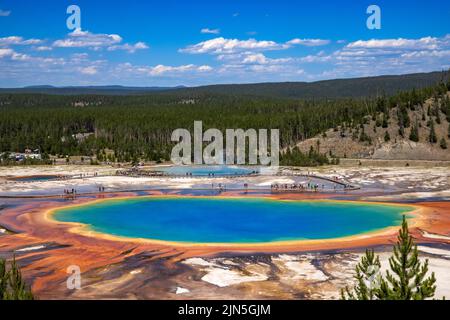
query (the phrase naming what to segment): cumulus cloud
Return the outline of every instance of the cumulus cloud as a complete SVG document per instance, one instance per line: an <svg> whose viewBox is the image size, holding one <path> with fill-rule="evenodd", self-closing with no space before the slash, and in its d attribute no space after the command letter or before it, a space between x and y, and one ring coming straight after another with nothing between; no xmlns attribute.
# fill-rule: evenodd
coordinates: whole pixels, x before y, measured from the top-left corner
<svg viewBox="0 0 450 320"><path fill-rule="evenodd" d="M189 65L174 66L158 65L154 67L149 67L147 72L151 75L160 75L168 73L175 73L193 71L205 72L210 71L213 69L211 67L206 65L198 66L191 64L187 64Z"/></svg>
<svg viewBox="0 0 450 320"><path fill-rule="evenodd" d="M426 37L418 39L406 39L402 38L394 39L383 39L359 40L348 44L343 49L336 52L336 57L343 59L356 59L357 57L390 58L401 58L435 56L435 57L448 55L448 51L450 50L450 36L448 35L442 38L432 37Z"/></svg>
<svg viewBox="0 0 450 320"><path fill-rule="evenodd" d="M204 28L199 31L203 34L218 34L220 33L220 29L214 29Z"/></svg>
<svg viewBox="0 0 450 320"><path fill-rule="evenodd" d="M8 48L0 48L0 59L7 58L17 61L22 61L29 60L31 57L25 54L19 53L12 49Z"/></svg>
<svg viewBox="0 0 450 320"><path fill-rule="evenodd" d="M382 39L360 40L347 44L347 48L354 48L377 49L422 49L433 50L438 48L445 42L445 38L441 39L434 37L426 37L418 39L406 39L402 38L394 39Z"/></svg>
<svg viewBox="0 0 450 320"><path fill-rule="evenodd" d="M8 57L13 55L14 54L14 50L10 49L9 48L5 49L0 48L0 58Z"/></svg>
<svg viewBox="0 0 450 320"><path fill-rule="evenodd" d="M304 69L300 68L295 64L295 60L290 60L283 62L277 61L274 59L259 57L255 59L250 58L249 63L235 62L225 63L219 68L218 73L222 76L231 78L238 77L243 78L243 82L247 82L257 74L256 80L260 77L267 76L267 81L271 81L283 79L288 79L295 80L300 75L304 73Z"/></svg>
<svg viewBox="0 0 450 320"><path fill-rule="evenodd" d="M322 51L315 55L309 55L302 57L298 58L299 62L306 63L320 63L329 62L332 58L332 56L331 55L327 55L324 51Z"/></svg>
<svg viewBox="0 0 450 320"><path fill-rule="evenodd" d="M237 52L248 51L248 50L257 51L282 50L290 48L295 45L299 45L311 47L316 46L321 46L329 44L330 40L316 39L293 39L284 43L278 43L274 41L269 41L265 40L259 41L252 38L247 40L231 39L227 39L222 37L218 37L189 46L180 50L180 52L195 54L209 53L210 54L232 54Z"/></svg>
<svg viewBox="0 0 450 320"><path fill-rule="evenodd" d="M53 48L48 46L39 46L34 49L37 51L49 51L53 50Z"/></svg>
<svg viewBox="0 0 450 320"><path fill-rule="evenodd" d="M421 72L426 72L445 69L449 68L450 54L450 34L443 37L425 37L417 39L407 39L403 38L393 39L382 39L360 40L349 43L340 49L328 54L321 53L316 55L311 55L303 57L298 60L302 63L321 63L329 69L318 75L325 78L336 77L371 76L385 74L399 74Z"/></svg>
<svg viewBox="0 0 450 320"><path fill-rule="evenodd" d="M262 41L251 38L247 40L233 39L227 39L223 37L213 39L194 44L180 50L180 52L194 54L208 54L215 55L217 60L223 64L217 69L220 74L230 76L234 74L244 77L253 73L261 75L263 74L268 76L271 74L278 78L289 79L291 80L306 72L304 69L299 67L300 62L298 58L292 57L272 58L265 55L264 52L285 50L297 46L313 47L326 45L331 42L329 40L315 39L295 39L285 42L279 42L263 40Z"/></svg>
<svg viewBox="0 0 450 320"><path fill-rule="evenodd" d="M43 40L37 39L26 39L26 41L23 37L17 36L7 36L9 37L4 37L0 38L0 46L22 45L34 45L39 44L43 42Z"/></svg>
<svg viewBox="0 0 450 320"><path fill-rule="evenodd" d="M149 48L147 44L143 42L138 42L134 44L122 43L122 36L115 34L95 34L88 31L76 30L68 34L67 38L59 40L53 41L53 46L59 48L87 48L95 50L99 50L105 48L110 51L124 50L130 53L134 53L138 50L147 49Z"/></svg>
<svg viewBox="0 0 450 320"><path fill-rule="evenodd" d="M283 49L288 47L284 44L280 44L273 41L260 41L253 39L244 40L232 39L228 39L221 37L205 41L192 45L180 50L180 52L195 54L199 54L206 53L215 54L232 53L241 51L246 50L278 50Z"/></svg>
<svg viewBox="0 0 450 320"><path fill-rule="evenodd" d="M280 64L284 64L292 62L294 60L291 58L281 58L275 59L266 57L264 54L260 53L255 53L257 54L249 54L245 55L242 61L243 64L254 64L267 65L272 64L270 65Z"/></svg>
<svg viewBox="0 0 450 320"><path fill-rule="evenodd" d="M53 47L66 48L76 48L87 47L97 49L114 45L118 44L122 41L122 37L116 34L95 34L88 31L75 30L71 33L69 33L67 39L57 40L53 42Z"/></svg>
<svg viewBox="0 0 450 320"><path fill-rule="evenodd" d="M87 66L89 67L80 68L80 72L83 74L88 75L94 75L98 73L98 71L96 67L94 66Z"/></svg>
<svg viewBox="0 0 450 320"><path fill-rule="evenodd" d="M113 51L122 50L132 53L136 52L138 50L148 49L149 47L148 45L143 42L138 42L134 44L130 44L126 43L122 45L116 45L108 47L108 51Z"/></svg>
<svg viewBox="0 0 450 320"><path fill-rule="evenodd" d="M293 39L287 42L288 45L300 45L312 47L317 46L321 46L328 45L330 42L330 40L318 39L303 39L295 38L297 39Z"/></svg>
<svg viewBox="0 0 450 320"><path fill-rule="evenodd" d="M213 68L207 65L197 65L191 64L175 66L164 65L160 64L155 66L137 66L130 63L126 63L118 66L122 73L124 71L130 74L138 74L150 76L154 76L173 75L183 73L201 73L208 72L213 70Z"/></svg>
<svg viewBox="0 0 450 320"><path fill-rule="evenodd" d="M256 63L261 64L266 64L267 62L268 61L266 56L260 53L256 54L252 54L248 55L244 58L243 63L248 63L252 64Z"/></svg>

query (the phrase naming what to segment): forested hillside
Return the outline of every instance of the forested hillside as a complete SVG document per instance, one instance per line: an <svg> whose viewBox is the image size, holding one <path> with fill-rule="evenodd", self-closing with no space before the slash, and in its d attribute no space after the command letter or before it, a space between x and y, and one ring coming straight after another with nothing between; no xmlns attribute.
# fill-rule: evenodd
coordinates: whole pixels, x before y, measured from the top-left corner
<svg viewBox="0 0 450 320"><path fill-rule="evenodd" d="M448 72L433 72L431 73L423 73L403 75L371 77L361 78L343 79L329 80L314 82L296 82L274 83L246 84L218 85L181 89L176 92L193 93L207 93L262 96L288 98L308 99L329 98L347 98L376 97L382 95L390 96L401 91L410 90L414 88L418 89L430 86L448 77Z"/></svg>
<svg viewBox="0 0 450 320"><path fill-rule="evenodd" d="M313 138L298 142L299 151L306 152L313 147L317 152L340 158L366 158L388 160L450 160L450 93L439 95L434 95L425 101L410 105L399 104L377 114L368 115L358 126L349 126L347 122L326 131ZM386 104L381 98L379 104Z"/></svg>
<svg viewBox="0 0 450 320"><path fill-rule="evenodd" d="M63 156L74 155L96 156L98 160L126 162L141 160L168 160L173 144L169 139L173 130L179 128L192 129L195 120L203 121L204 129L215 128L222 130L229 128L255 128L280 129L282 147L286 150L300 142L324 133L333 127L336 133L355 136L360 143L369 143L369 136L363 128L371 121L384 128L392 123L397 123L405 136L410 135L411 127L416 125L416 120L410 116L410 111L424 105L430 97L436 101L431 112L435 113L437 109L441 123L450 117L450 104L446 94L450 87L450 83L446 80L430 87L402 92L394 96L380 95L374 98L306 99L286 99L200 93L191 94L172 93L130 96L88 95L70 96L26 94L0 94L0 152L22 152L26 149L39 149L43 154ZM318 153L326 153L319 148L309 146L304 155L289 153L283 157L283 164L316 164L326 162L327 158ZM432 127L438 121L436 117L429 122ZM440 131L436 143L443 138Z"/></svg>

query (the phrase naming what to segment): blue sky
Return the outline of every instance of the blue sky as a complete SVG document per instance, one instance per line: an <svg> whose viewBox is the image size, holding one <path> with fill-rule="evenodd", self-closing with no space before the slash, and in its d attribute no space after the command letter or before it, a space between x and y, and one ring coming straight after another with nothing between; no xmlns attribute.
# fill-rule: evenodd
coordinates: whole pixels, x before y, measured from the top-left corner
<svg viewBox="0 0 450 320"><path fill-rule="evenodd" d="M45 84L61 86L74 85L93 85L166 86L185 85L190 86L219 83L240 83L278 81L313 81L325 79L432 71L450 68L450 2L445 0L409 1L348 0L324 1L263 0L167 1L40 0L0 0L0 87L14 87ZM66 25L68 5L78 5L81 10L81 31L69 30ZM366 25L368 5L377 4L381 10L381 30L369 30Z"/></svg>

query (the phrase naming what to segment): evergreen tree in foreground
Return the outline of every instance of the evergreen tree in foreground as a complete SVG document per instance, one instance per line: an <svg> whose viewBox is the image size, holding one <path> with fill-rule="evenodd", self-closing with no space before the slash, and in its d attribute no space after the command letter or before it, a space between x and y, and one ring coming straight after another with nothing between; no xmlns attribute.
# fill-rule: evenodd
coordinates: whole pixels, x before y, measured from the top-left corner
<svg viewBox="0 0 450 320"><path fill-rule="evenodd" d="M7 284L7 276L8 274L6 268L6 261L2 259L0 259L0 300L2 300L6 292Z"/></svg>
<svg viewBox="0 0 450 320"><path fill-rule="evenodd" d="M436 281L434 273L427 277L428 269L428 259L423 264L418 257L418 250L409 232L406 218L404 215L402 226L399 232L397 244L394 247L393 255L389 260L390 271L387 271L385 278L381 274L376 277L372 274L366 272L380 269L379 258L374 255L373 251L368 251L356 268L356 278L358 281L352 292L347 288L341 291L341 296L343 300L372 300L376 299L383 300L422 300L434 297L436 286ZM359 279L365 279L372 281L369 285Z"/></svg>
<svg viewBox="0 0 450 320"><path fill-rule="evenodd" d="M5 259L0 259L0 300L32 300L34 299L33 295L26 285L23 279L19 268L16 262L14 257L12 262L11 262L9 270L7 268L7 263Z"/></svg>
<svg viewBox="0 0 450 320"><path fill-rule="evenodd" d="M398 242L394 247L394 254L389 260L390 268L392 272L387 271L386 278L381 280L379 295L379 299L396 300L422 300L433 297L436 289L435 284L436 280L433 272L430 277L425 278L428 272L428 259L423 264L418 258L418 250L409 232L406 217L403 217L402 227L398 236Z"/></svg>

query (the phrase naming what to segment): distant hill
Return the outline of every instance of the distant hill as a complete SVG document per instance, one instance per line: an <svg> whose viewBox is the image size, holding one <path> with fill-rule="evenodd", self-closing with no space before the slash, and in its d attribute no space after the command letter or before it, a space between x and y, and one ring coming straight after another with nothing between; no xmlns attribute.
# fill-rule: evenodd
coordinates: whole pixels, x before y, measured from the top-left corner
<svg viewBox="0 0 450 320"><path fill-rule="evenodd" d="M449 78L449 72L433 72L431 73L421 73L402 75L370 77L360 78L328 80L315 82L295 82L273 83L245 84L215 85L183 89L177 90L177 92L190 93L205 93L262 96L285 98L331 98L376 96L381 94L392 95L400 91L409 90L416 88L421 88L436 84L440 80Z"/></svg>
<svg viewBox="0 0 450 320"><path fill-rule="evenodd" d="M319 98L370 97L383 94L392 95L400 91L431 86L443 79L448 79L450 72L442 72L420 73L413 74L345 79L328 80L315 82L291 82L269 83L212 85L195 87L137 87L115 86L74 86L70 87L36 86L8 89L0 89L0 93L30 93L60 95L141 95L157 93L175 93L181 96L189 96L205 94L238 95L283 98Z"/></svg>

